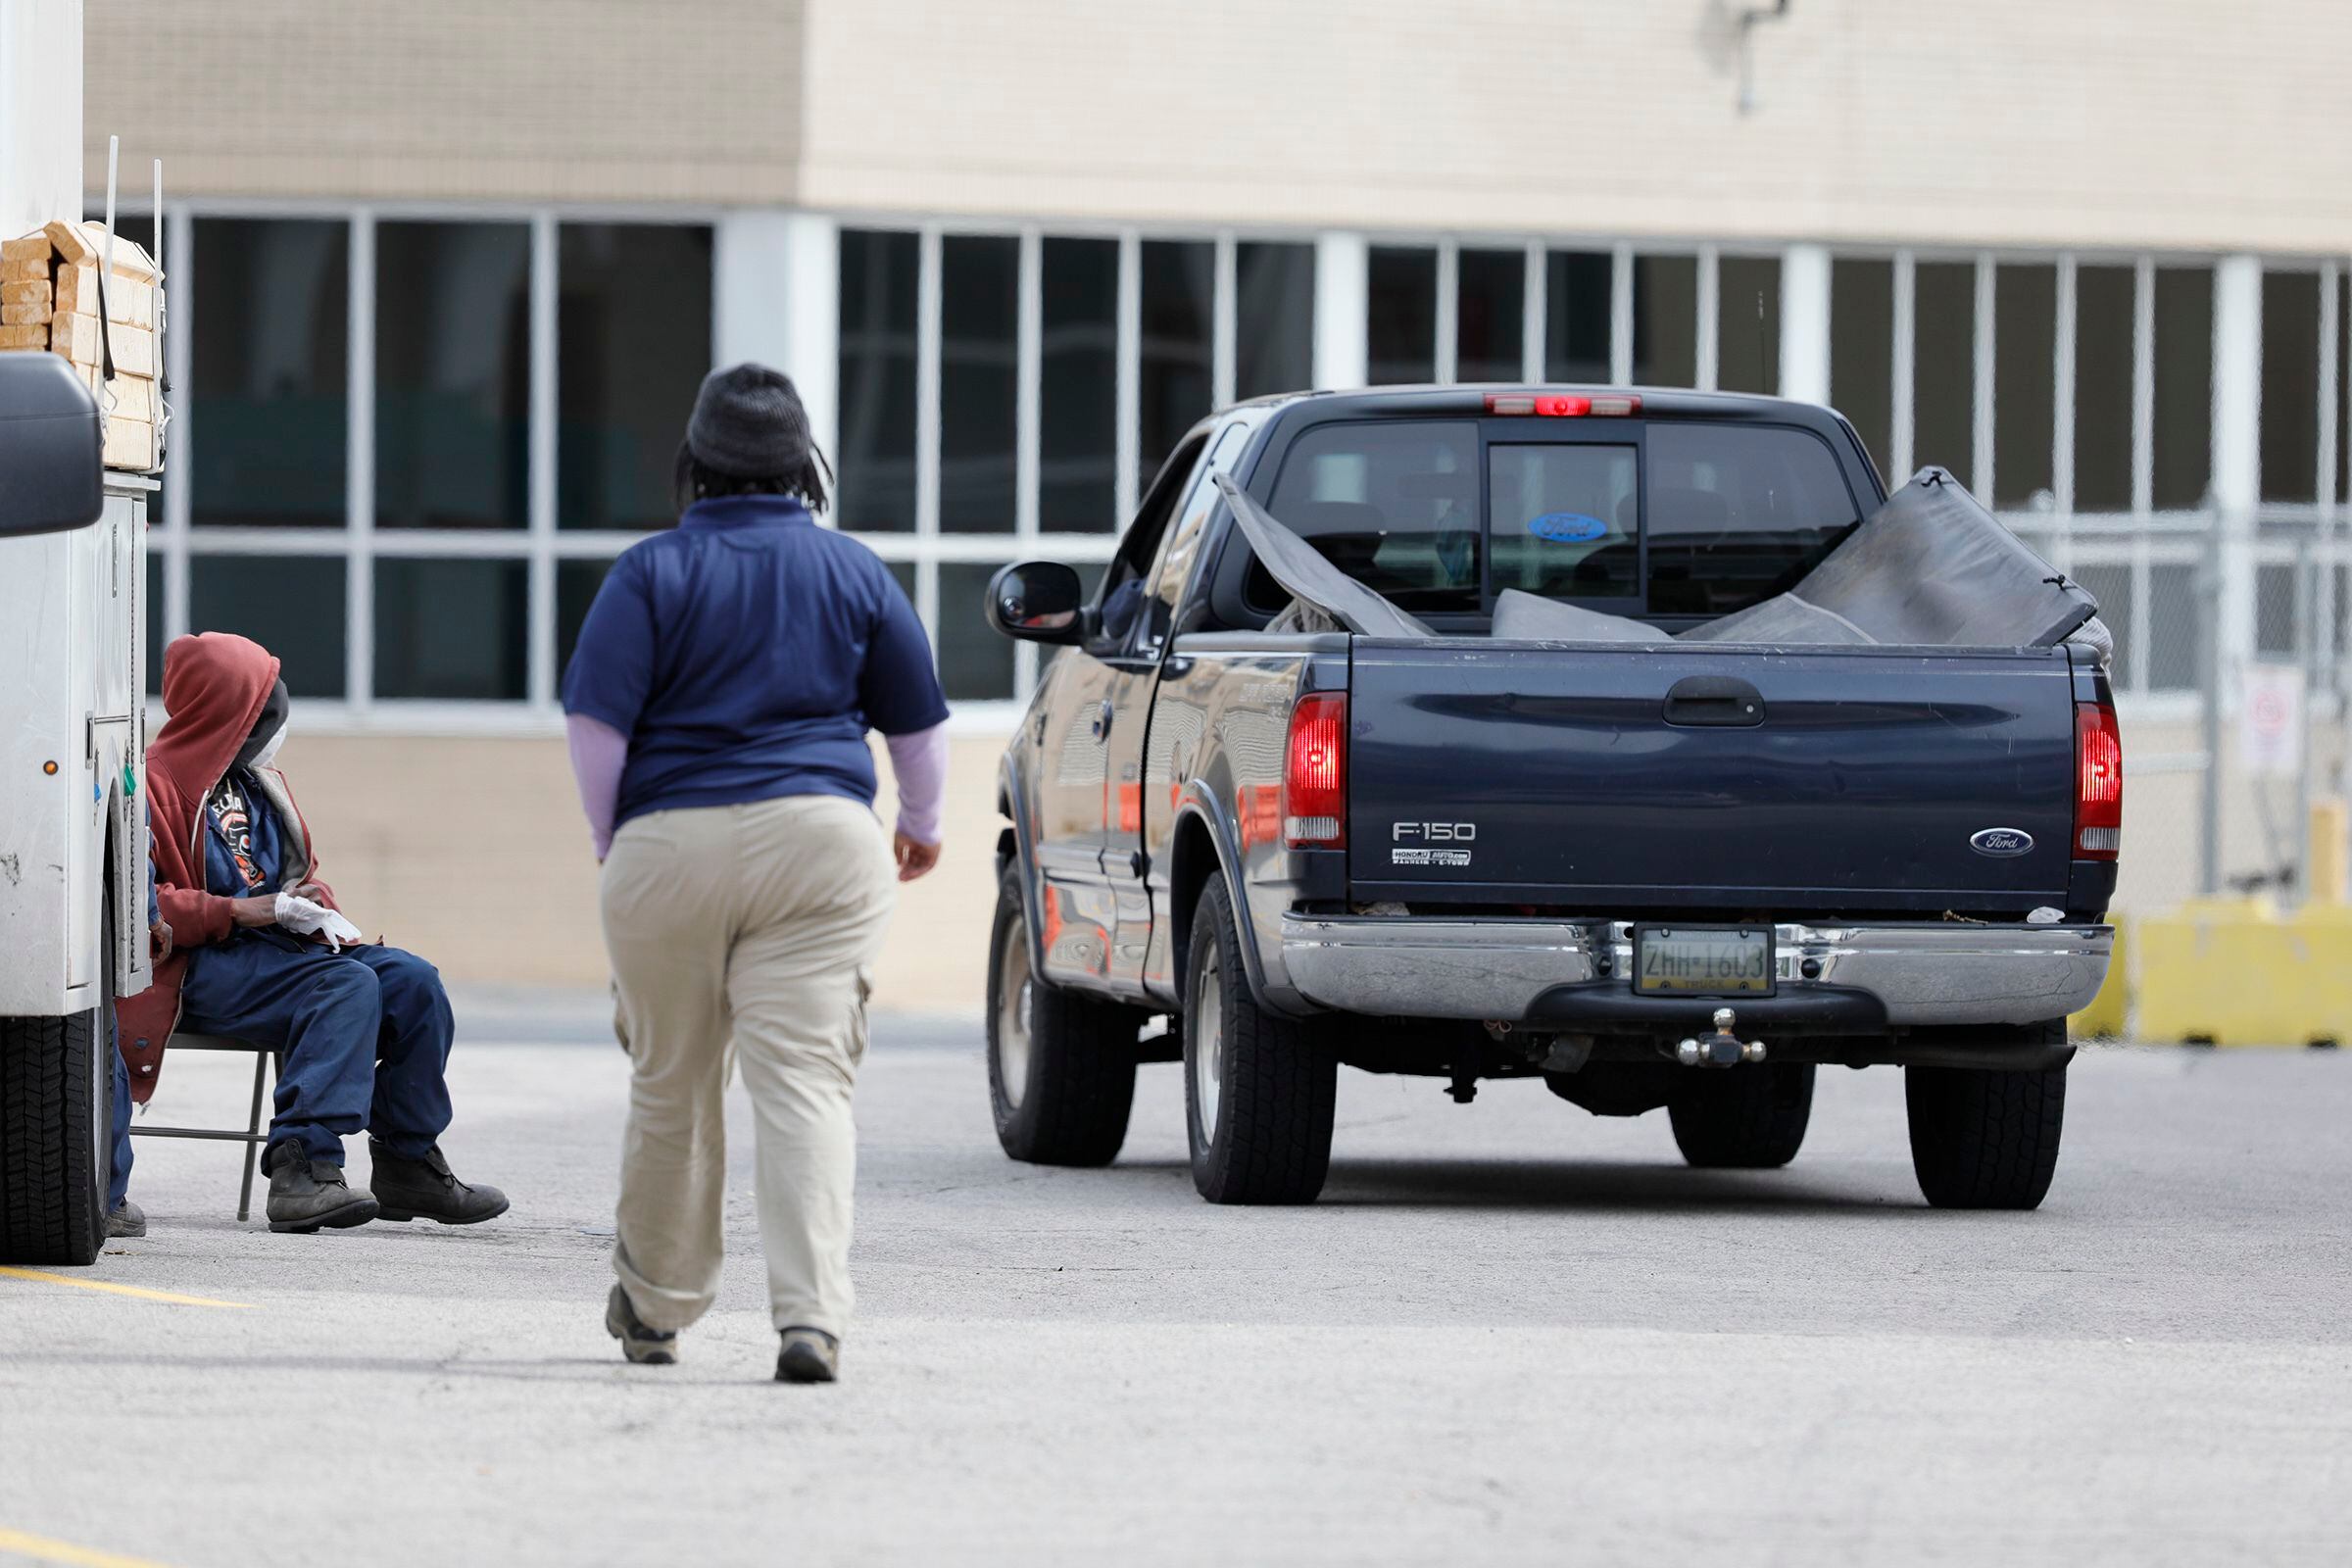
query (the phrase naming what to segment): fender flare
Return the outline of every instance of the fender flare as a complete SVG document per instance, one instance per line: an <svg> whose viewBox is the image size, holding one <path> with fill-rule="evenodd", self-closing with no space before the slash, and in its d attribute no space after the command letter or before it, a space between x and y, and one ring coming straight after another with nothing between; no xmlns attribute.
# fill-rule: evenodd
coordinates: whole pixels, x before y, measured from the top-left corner
<svg viewBox="0 0 2352 1568"><path fill-rule="evenodd" d="M1240 937L1245 974L1253 1001L1261 1006L1289 1017L1309 1015L1295 1006L1284 1004L1271 998L1253 914L1241 874L1242 858L1234 839L1229 811L1212 787L1197 776L1188 781L1171 825L1171 844L1189 817L1200 820L1209 837L1216 863L1215 874L1224 880ZM1194 934L1190 928L1191 910L1177 911L1171 883L1170 921L1186 921L1187 952ZM1184 981L1178 978L1179 996Z"/></svg>

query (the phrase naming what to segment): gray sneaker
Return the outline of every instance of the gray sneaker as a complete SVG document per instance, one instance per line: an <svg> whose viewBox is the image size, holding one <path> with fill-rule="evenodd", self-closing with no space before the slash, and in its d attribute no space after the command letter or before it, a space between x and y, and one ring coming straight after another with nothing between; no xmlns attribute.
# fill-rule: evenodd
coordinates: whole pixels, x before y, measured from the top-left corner
<svg viewBox="0 0 2352 1568"><path fill-rule="evenodd" d="M609 1296L606 1319L607 1331L621 1344L625 1359L633 1363L653 1365L671 1365L677 1361L675 1331L658 1331L645 1324L638 1316L622 1286L615 1281Z"/></svg>
<svg viewBox="0 0 2352 1568"><path fill-rule="evenodd" d="M146 1237L147 1223L143 1210L134 1202L126 1198L108 1217L107 1234L110 1239L133 1239Z"/></svg>
<svg viewBox="0 0 2352 1568"><path fill-rule="evenodd" d="M777 1381L802 1384L830 1383L838 1380L839 1343L835 1336L812 1327L795 1326L781 1331L781 1348L775 1375Z"/></svg>

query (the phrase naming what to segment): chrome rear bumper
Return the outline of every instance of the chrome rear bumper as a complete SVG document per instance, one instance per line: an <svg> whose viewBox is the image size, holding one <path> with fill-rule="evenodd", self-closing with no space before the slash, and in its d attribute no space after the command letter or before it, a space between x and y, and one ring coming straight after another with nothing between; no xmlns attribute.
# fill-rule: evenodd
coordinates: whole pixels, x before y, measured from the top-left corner
<svg viewBox="0 0 2352 1568"><path fill-rule="evenodd" d="M1538 1022L1557 1007L1571 1004L1582 1028L1596 1019L1632 1030L1706 1013L1714 1002L1634 995L1632 926L1627 921L1288 915L1281 924L1282 955L1288 974L1300 994L1326 1008L1376 1015ZM2030 925L1925 922L1850 926L1776 923L1777 997L1741 1008L1789 1016L1856 1017L1855 1007L1891 1025L2026 1024L2066 1016L2085 1006L2101 988L2109 965L2114 930L2101 924Z"/></svg>

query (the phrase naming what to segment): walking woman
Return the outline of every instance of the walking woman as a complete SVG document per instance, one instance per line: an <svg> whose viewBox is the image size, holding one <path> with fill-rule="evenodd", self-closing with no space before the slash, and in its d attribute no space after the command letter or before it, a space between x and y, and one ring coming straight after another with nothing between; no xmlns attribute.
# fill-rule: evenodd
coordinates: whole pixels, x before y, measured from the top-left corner
<svg viewBox="0 0 2352 1568"><path fill-rule="evenodd" d="M813 522L827 502L821 462L794 385L773 368L742 364L704 380L677 462L678 525L622 553L593 602L564 682L573 767L600 861L602 917L633 1076L607 1325L632 1362L672 1363L677 1335L710 1307L720 1276L724 1155L722 1089L737 1059L756 1108L758 1208L782 1382L832 1382L854 1300L848 1265L856 1152L851 1091L865 1046L867 982L899 882L914 880L937 863L947 710L922 626L889 570L867 547ZM887 737L901 793L895 850L876 819L869 727Z"/></svg>

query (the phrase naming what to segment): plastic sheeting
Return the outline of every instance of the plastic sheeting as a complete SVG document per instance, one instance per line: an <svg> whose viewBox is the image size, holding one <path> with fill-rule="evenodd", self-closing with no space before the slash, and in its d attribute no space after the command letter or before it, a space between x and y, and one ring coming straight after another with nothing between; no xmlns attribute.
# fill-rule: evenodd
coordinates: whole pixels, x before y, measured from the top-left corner
<svg viewBox="0 0 2352 1568"><path fill-rule="evenodd" d="M2047 564L1940 469L1925 468L1841 542L1794 589L1678 635L1674 640L1775 645L1870 645L1993 647L2050 646L2073 639L2098 650L2102 664L2112 656L2112 639L2096 616L2096 599ZM1507 589L1497 600L1491 633L1497 639L1587 642L1659 642L1662 635L1642 622Z"/></svg>
<svg viewBox="0 0 2352 1568"><path fill-rule="evenodd" d="M1244 492L1227 473L1218 472L1214 479L1257 559L1280 585L1302 602L1327 613L1347 630L1360 635L1389 638L1428 638L1435 635L1430 628L1368 587L1348 577L1292 530L1275 519Z"/></svg>

